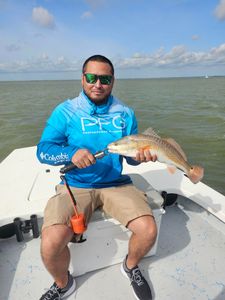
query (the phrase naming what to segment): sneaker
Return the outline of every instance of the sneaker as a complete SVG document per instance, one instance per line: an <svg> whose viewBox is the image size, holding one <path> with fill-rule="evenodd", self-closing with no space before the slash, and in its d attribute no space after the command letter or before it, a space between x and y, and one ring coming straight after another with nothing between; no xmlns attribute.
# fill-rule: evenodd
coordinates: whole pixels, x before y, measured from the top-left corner
<svg viewBox="0 0 225 300"><path fill-rule="evenodd" d="M152 300L152 295L151 290L146 280L143 276L138 266L133 267L132 269L128 269L126 265L126 261L127 257L126 257L121 266L121 271L124 276L130 279L131 284L133 288L133 292L136 299L141 300Z"/></svg>
<svg viewBox="0 0 225 300"><path fill-rule="evenodd" d="M42 296L40 299L41 300L58 300L65 299L74 292L76 288L76 284L75 280L69 272L68 270L68 282L65 288L61 288L56 285L55 281L48 291L44 294Z"/></svg>

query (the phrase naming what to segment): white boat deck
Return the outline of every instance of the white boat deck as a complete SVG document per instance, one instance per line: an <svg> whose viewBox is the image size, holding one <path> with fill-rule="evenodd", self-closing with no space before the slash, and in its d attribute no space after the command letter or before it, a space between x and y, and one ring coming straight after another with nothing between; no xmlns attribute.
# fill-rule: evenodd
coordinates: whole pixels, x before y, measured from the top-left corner
<svg viewBox="0 0 225 300"><path fill-rule="evenodd" d="M167 207L167 212L162 218L157 251L156 255L143 259L139 266L152 288L154 300L170 300L174 299L197 300L225 300L225 238L224 231L225 225L212 215L207 214L201 207L189 200L180 198L178 206ZM40 260L39 251L40 239L34 239L19 243L15 242L15 236L7 240L2 240L0 244L0 300L26 300L39 299L44 290L48 288L53 281L45 270ZM77 284L77 292L67 299L88 300L111 300L134 299L129 282L120 272L120 263L113 266L85 274L76 278ZM90 248L90 256L93 254Z"/></svg>
<svg viewBox="0 0 225 300"><path fill-rule="evenodd" d="M154 300L225 300L225 196L212 189L201 182L195 185L179 171L171 176L165 169L165 165L158 163L149 163L134 167L124 164L124 172L130 174L135 184L147 193L156 192L152 189L181 195L187 198L178 197L178 206L167 207L166 214L162 215L156 254L142 260L140 267L147 280L152 288ZM29 218L31 214L37 214L40 219L48 198L54 194L54 186L59 180L59 167L52 167L39 164L35 156L35 147L14 150L0 165L0 184L1 194L0 227L12 222L15 217ZM119 226L114 226L112 230L118 233L117 240L105 231L103 240L94 238L89 224L89 235L87 252L80 251L86 259L79 259L78 244L70 244L73 249L70 269L76 277L77 285L77 292L67 299L88 300L129 300L134 298L129 282L120 272L120 264L116 264L127 247L126 240ZM24 234L25 241L18 243L15 236L8 239L0 239L0 300L37 300L52 283L52 279L45 269L39 255L40 239L32 239L31 234ZM96 265L109 265L109 267L90 272L79 277L75 274L83 274L79 271L77 259L82 270L94 269L91 264L99 260ZM98 256L94 251L94 243L104 253ZM100 236L104 235L101 225L96 233ZM110 244L101 242L110 239Z"/></svg>
<svg viewBox="0 0 225 300"><path fill-rule="evenodd" d="M167 213L163 216L160 231L157 255L142 260L140 267L151 286L155 300L172 300L176 299L195 300L225 300L225 236L220 230L220 228L215 229L216 223L212 218L213 227L207 220L208 218L199 207L196 213L197 206L192 205L187 209L193 209L196 211L185 210L180 207L173 207L167 208ZM82 276L77 279L78 287L77 296L69 299L91 299L95 300L106 299L111 300L134 299L128 280L121 275L120 270L120 265L116 265L105 269ZM190 200L185 200L182 204Z"/></svg>

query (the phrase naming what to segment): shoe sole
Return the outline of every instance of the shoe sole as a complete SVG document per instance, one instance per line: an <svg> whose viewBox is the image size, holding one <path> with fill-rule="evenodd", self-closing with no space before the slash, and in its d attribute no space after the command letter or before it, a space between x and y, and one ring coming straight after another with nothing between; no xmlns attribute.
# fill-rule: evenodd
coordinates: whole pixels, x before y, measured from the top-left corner
<svg viewBox="0 0 225 300"><path fill-rule="evenodd" d="M76 282L74 278L73 279L73 284L69 290L61 297L61 299L65 299L75 292L76 288Z"/></svg>
<svg viewBox="0 0 225 300"><path fill-rule="evenodd" d="M130 279L126 272L125 271L123 267L123 265L122 263L120 268L121 272L125 278L126 277L130 282ZM140 300L140 298L138 298L138 297L135 293L133 288L132 286L132 290L133 294L137 300Z"/></svg>

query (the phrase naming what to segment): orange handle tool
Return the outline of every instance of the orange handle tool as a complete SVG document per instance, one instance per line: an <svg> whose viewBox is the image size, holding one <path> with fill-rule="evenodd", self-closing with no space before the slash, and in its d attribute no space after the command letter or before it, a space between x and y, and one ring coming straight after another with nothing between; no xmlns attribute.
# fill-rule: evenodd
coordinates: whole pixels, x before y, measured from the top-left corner
<svg viewBox="0 0 225 300"><path fill-rule="evenodd" d="M65 176L60 176L60 177L64 183L67 189L74 207L74 209L75 215L70 218L71 222L72 228L74 232L74 233L78 234L82 234L87 228L87 226L85 224L85 217L83 213L81 213L79 214L77 210L75 197L74 196L72 193L70 188L66 180Z"/></svg>
<svg viewBox="0 0 225 300"><path fill-rule="evenodd" d="M71 223L74 233L78 234L82 234L87 228L85 224L85 218L83 213L80 213L80 214L72 216L70 220L71 220Z"/></svg>

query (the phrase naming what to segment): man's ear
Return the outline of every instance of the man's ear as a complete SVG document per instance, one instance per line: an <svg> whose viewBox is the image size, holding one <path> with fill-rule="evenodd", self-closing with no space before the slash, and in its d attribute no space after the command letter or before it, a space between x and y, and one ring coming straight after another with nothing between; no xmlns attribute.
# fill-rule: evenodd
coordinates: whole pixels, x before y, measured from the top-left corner
<svg viewBox="0 0 225 300"><path fill-rule="evenodd" d="M84 79L84 74L82 74L81 79L82 86L83 88L85 77Z"/></svg>

